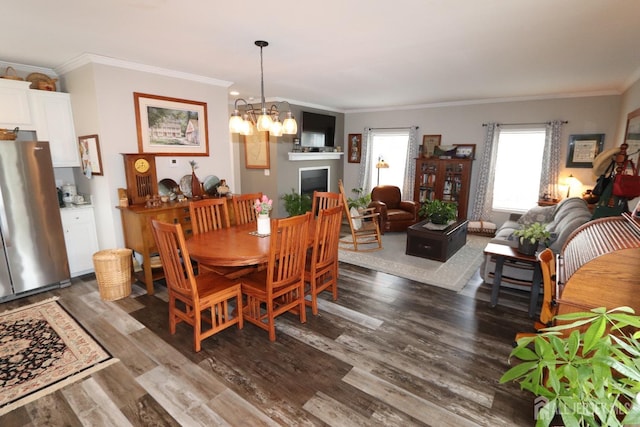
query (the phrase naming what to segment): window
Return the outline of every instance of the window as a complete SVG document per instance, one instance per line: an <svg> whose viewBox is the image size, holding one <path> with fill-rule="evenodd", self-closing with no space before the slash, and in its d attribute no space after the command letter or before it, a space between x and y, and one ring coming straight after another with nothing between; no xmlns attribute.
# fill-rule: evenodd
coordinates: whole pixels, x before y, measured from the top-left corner
<svg viewBox="0 0 640 427"><path fill-rule="evenodd" d="M546 133L544 128L526 129L501 129L498 138L498 146L492 204L493 210L516 212L524 212L536 204L539 198L539 188Z"/></svg>
<svg viewBox="0 0 640 427"><path fill-rule="evenodd" d="M372 130L371 147L369 152L370 158L370 181L373 187L377 185L391 185L399 187L402 191L404 185L405 173L407 158L409 138L409 129L405 130L396 130L392 131L376 130ZM389 166L388 168L378 169L374 166L378 163L378 159L384 160Z"/></svg>

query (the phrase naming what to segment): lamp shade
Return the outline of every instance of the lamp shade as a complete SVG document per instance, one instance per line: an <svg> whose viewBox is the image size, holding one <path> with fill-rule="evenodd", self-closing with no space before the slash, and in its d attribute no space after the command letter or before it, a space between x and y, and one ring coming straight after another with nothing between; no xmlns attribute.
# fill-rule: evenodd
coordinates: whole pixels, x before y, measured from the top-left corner
<svg viewBox="0 0 640 427"><path fill-rule="evenodd" d="M383 168L389 168L389 164L383 160L379 160L381 161L378 161L375 167L378 169Z"/></svg>

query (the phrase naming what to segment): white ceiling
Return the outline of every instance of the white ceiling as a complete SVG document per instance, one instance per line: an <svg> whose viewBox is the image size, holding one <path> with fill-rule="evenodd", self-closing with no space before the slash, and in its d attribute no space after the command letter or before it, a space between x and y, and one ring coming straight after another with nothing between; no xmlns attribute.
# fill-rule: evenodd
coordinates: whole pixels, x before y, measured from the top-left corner
<svg viewBox="0 0 640 427"><path fill-rule="evenodd" d="M265 97L284 99L301 104L311 104L345 112L440 103L592 94L621 93L640 76L640 1L632 0L303 0L255 1L173 0L60 0L56 1L18 0L4 2L0 61L58 69L86 53L232 82L230 88L239 91L241 97L260 97L260 51L253 41L265 40L271 44L264 49Z"/></svg>

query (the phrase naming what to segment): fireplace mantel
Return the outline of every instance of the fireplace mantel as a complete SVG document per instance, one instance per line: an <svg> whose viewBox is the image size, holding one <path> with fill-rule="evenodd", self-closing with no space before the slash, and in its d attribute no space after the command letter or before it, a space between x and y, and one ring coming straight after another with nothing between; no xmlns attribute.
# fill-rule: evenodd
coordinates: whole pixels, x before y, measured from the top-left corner
<svg viewBox="0 0 640 427"><path fill-rule="evenodd" d="M300 161L323 160L331 160L340 159L344 152L288 152L289 161Z"/></svg>

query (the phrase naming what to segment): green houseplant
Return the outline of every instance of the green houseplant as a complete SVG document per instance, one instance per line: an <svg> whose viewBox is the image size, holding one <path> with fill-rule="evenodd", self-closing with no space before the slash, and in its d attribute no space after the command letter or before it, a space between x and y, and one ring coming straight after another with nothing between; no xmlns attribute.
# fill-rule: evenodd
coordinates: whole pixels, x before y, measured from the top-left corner
<svg viewBox="0 0 640 427"><path fill-rule="evenodd" d="M509 358L521 360L504 373L500 380L501 383L512 381L519 383L521 388L536 394L536 408L540 402L544 405L537 413L536 427L548 427L558 413L565 426L612 426L635 425L640 423L640 319L630 307L621 307L608 311L602 307L586 312L572 313L555 316L560 325L544 329L541 334L519 339Z"/></svg>
<svg viewBox="0 0 640 427"><path fill-rule="evenodd" d="M551 236L550 232L546 228L546 224L535 222L531 224L524 226L520 229L514 231L513 235L518 238L518 244L519 242L518 251L521 253L528 255L534 255L538 248L541 242L547 243Z"/></svg>
<svg viewBox="0 0 640 427"><path fill-rule="evenodd" d="M292 188L290 193L286 193L279 198L284 201L285 209L290 217L300 215L305 213L311 210L312 206L312 201L311 197L307 194L299 194Z"/></svg>
<svg viewBox="0 0 640 427"><path fill-rule="evenodd" d="M418 213L421 218L428 218L433 224L446 224L456 219L457 217L457 206L455 203L445 202L437 199L432 201L427 201L421 205Z"/></svg>
<svg viewBox="0 0 640 427"><path fill-rule="evenodd" d="M367 207L371 201L371 195L365 192L364 188L353 188L351 191L357 195L357 197L351 198L347 198L347 202L349 209L354 207L357 209L362 209Z"/></svg>

